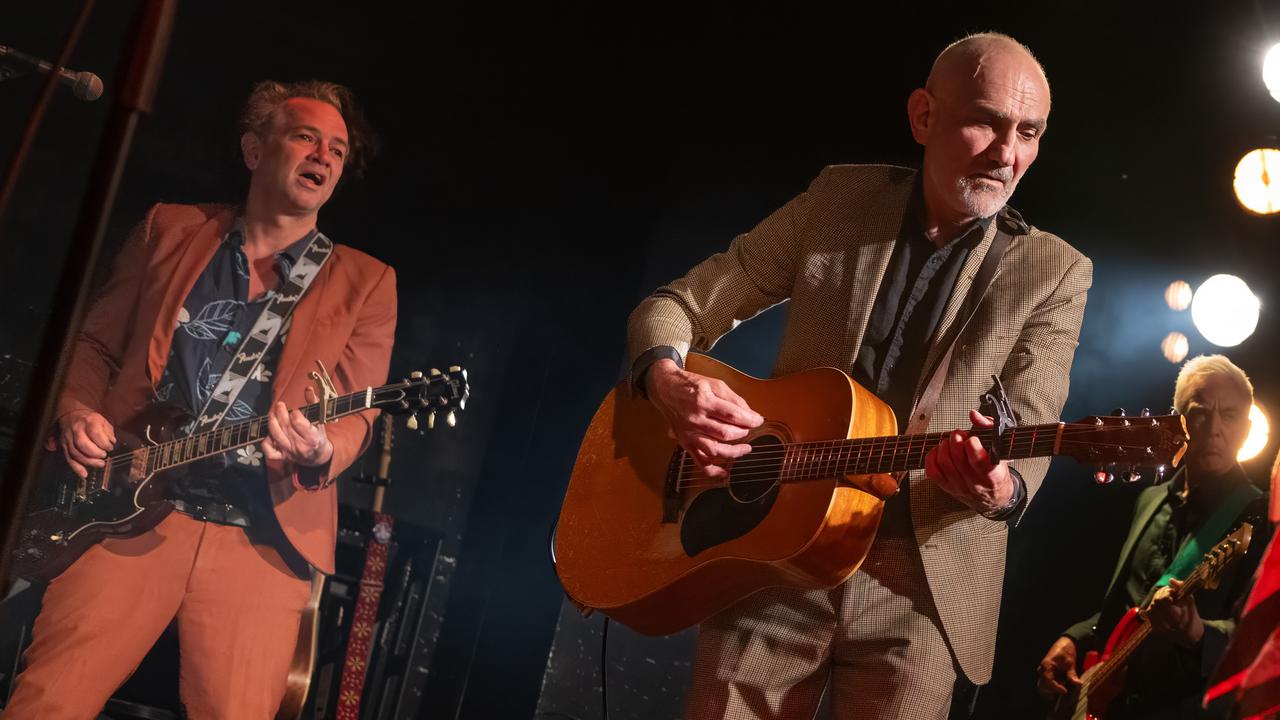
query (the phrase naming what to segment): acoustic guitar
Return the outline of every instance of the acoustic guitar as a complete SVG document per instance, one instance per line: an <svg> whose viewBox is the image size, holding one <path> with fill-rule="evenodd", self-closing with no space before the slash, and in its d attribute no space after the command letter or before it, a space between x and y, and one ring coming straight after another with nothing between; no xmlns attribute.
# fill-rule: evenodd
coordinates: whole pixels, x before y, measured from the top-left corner
<svg viewBox="0 0 1280 720"><path fill-rule="evenodd" d="M1084 659L1080 686L1071 693L1059 699L1051 716L1054 720L1105 720L1109 706L1122 692L1128 661L1151 633L1151 626L1146 620L1146 608L1129 608L1113 630L1101 654L1096 651L1089 651ZM1224 570L1247 552L1252 536L1252 525L1243 522L1238 529L1209 551L1173 594L1175 602L1202 589L1216 587Z"/></svg>
<svg viewBox="0 0 1280 720"><path fill-rule="evenodd" d="M859 567L872 544L885 500L898 490L897 473L924 467L924 456L949 433L897 436L894 415L884 403L837 368L818 368L771 380L755 379L708 357L690 353L687 370L724 381L767 420L747 437L753 451L727 466L729 478L709 479L667 435L668 425L653 406L621 382L605 398L591 422L579 450L553 540L556 569L567 595L585 611L597 610L644 634L667 634L685 629L765 587L834 588ZM1156 417L1090 417L1071 423L1005 427L972 431L994 455L1008 459L1065 454L1092 465L1109 462L1150 465L1179 462L1186 447L1185 423L1179 414ZM1008 411L1003 396L989 398Z"/></svg>

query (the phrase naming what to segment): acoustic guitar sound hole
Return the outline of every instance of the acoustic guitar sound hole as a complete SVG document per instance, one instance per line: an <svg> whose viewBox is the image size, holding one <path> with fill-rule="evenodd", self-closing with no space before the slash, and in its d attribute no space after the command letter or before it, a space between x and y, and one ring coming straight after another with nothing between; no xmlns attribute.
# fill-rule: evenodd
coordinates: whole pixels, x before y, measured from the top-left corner
<svg viewBox="0 0 1280 720"><path fill-rule="evenodd" d="M682 547L690 557L710 548L746 534L759 525L768 514L777 496L777 482L782 465L782 441L776 436L764 435L751 440L752 452L736 461L730 473L728 487L708 490L696 496L685 511L680 531Z"/></svg>

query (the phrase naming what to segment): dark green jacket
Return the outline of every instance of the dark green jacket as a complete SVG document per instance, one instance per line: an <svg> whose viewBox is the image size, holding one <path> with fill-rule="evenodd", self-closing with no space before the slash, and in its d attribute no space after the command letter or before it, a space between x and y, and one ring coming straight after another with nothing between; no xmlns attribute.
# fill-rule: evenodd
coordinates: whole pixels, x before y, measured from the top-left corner
<svg viewBox="0 0 1280 720"><path fill-rule="evenodd" d="M1216 717L1199 710L1204 685L1222 655L1235 626L1235 617L1271 532L1266 519L1266 497L1247 505L1232 525L1233 529L1246 520L1255 526L1247 555L1227 569L1216 589L1203 589L1196 594L1197 609L1204 623L1204 636L1195 647L1183 648L1167 638L1151 635L1132 660L1126 679L1125 697L1117 700L1108 718L1191 718ZM1162 541L1160 529L1167 525L1173 512L1173 490L1182 485L1182 470L1167 483L1153 486L1139 493L1131 526L1098 613L1070 627L1063 634L1075 640L1079 659L1089 650L1101 651L1117 622L1129 608L1147 601L1158 578L1149 568L1135 567L1135 558L1149 554L1154 544ZM1198 528L1194 527L1178 535L1176 551ZM1241 480L1248 482L1240 469Z"/></svg>

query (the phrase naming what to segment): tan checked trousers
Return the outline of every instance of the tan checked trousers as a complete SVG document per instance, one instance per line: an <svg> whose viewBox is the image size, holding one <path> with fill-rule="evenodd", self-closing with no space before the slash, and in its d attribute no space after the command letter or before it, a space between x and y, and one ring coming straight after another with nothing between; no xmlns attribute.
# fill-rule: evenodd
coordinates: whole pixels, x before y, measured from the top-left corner
<svg viewBox="0 0 1280 720"><path fill-rule="evenodd" d="M808 720L814 716L825 687L830 687L834 717L840 720L946 720L957 670L943 635L913 538L894 535L876 540L861 569L842 585L830 591L805 591L777 588L755 594L700 626L687 720Z"/></svg>

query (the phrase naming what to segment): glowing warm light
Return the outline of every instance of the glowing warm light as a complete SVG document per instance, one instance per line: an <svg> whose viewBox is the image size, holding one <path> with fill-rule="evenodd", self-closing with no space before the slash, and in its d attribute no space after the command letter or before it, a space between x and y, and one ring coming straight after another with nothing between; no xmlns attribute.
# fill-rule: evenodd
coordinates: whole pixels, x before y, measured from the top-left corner
<svg viewBox="0 0 1280 720"><path fill-rule="evenodd" d="M1172 309L1179 312L1187 309L1190 305L1193 297L1193 293L1189 284L1181 279L1173 282L1167 287L1164 295L1167 305Z"/></svg>
<svg viewBox="0 0 1280 720"><path fill-rule="evenodd" d="M1264 83L1273 98L1280 102L1280 42L1271 48L1265 56L1262 71Z"/></svg>
<svg viewBox="0 0 1280 720"><path fill-rule="evenodd" d="M1236 168L1233 185L1237 199L1244 208L1256 214L1267 215L1280 212L1280 150L1269 148L1252 150L1241 158Z"/></svg>
<svg viewBox="0 0 1280 720"><path fill-rule="evenodd" d="M1189 343L1187 337L1181 333L1176 331L1168 334L1161 343L1161 350L1165 358L1170 362L1176 364L1181 362L1187 356L1189 349Z"/></svg>
<svg viewBox="0 0 1280 720"><path fill-rule="evenodd" d="M1195 292L1191 307L1192 319L1199 332L1213 344L1225 347L1235 346L1247 339L1255 330L1259 319L1260 302L1241 278L1221 273L1209 278Z"/></svg>
<svg viewBox="0 0 1280 720"><path fill-rule="evenodd" d="M1254 458L1266 448L1269 438L1269 422L1266 416L1258 405L1254 404L1250 409L1249 418L1251 422L1249 433L1245 442L1237 456L1237 461L1242 462Z"/></svg>

